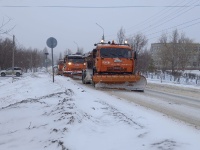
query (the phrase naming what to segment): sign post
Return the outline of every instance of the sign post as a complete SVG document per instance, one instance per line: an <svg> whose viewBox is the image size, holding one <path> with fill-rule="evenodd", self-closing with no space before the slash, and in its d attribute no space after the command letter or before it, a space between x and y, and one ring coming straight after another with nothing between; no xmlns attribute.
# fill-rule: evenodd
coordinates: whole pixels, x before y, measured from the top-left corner
<svg viewBox="0 0 200 150"><path fill-rule="evenodd" d="M54 66L53 53L53 47L54 49L57 45L57 40L53 37L51 37L47 39L46 43L49 48L51 48L52 54L52 67L53 79L53 83L54 81Z"/></svg>

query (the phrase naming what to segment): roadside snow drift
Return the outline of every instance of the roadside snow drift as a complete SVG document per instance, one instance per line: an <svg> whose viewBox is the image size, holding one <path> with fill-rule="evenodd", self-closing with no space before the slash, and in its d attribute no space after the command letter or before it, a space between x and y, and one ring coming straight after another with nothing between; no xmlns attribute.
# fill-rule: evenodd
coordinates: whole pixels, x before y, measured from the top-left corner
<svg viewBox="0 0 200 150"><path fill-rule="evenodd" d="M69 78L61 76L56 76L53 84L52 78L48 73L25 74L21 77L15 78L13 84L11 77L0 78L0 150L44 150L42 149L52 150L134 150L199 150L200 144L200 131L190 126L169 118L159 113L147 109L105 93L99 90L84 86Z"/></svg>

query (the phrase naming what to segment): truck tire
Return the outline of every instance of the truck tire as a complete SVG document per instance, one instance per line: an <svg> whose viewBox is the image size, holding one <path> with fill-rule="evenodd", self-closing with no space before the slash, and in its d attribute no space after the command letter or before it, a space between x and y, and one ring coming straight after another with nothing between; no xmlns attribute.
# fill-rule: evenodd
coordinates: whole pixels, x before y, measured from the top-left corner
<svg viewBox="0 0 200 150"><path fill-rule="evenodd" d="M82 73L82 83L85 84L86 84L85 79L86 75L84 70Z"/></svg>
<svg viewBox="0 0 200 150"><path fill-rule="evenodd" d="M91 83L94 88L96 87L94 82L92 80L92 83Z"/></svg>
<svg viewBox="0 0 200 150"><path fill-rule="evenodd" d="M94 69L93 67L93 75L97 72L95 67Z"/></svg>

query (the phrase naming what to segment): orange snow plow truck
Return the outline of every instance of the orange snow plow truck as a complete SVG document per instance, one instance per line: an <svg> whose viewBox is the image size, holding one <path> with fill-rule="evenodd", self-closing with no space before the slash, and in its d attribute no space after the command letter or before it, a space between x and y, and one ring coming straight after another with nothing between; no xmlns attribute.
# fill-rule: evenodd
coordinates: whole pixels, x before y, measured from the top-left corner
<svg viewBox="0 0 200 150"><path fill-rule="evenodd" d="M109 43L101 43L95 44L96 48L85 57L86 63L87 68L83 70L82 77L82 81L84 84L87 83L92 83L95 87L99 87L114 88L131 90L142 91L145 89L147 82L145 77L135 72L135 70L136 52L133 52L132 48L127 44L115 44L113 41L112 43L108 42Z"/></svg>
<svg viewBox="0 0 200 150"><path fill-rule="evenodd" d="M82 70L86 68L86 63L85 65L84 57L81 55L73 54L75 55L66 55L64 59L63 75L64 74L66 76L74 78L78 78L81 79L82 74Z"/></svg>

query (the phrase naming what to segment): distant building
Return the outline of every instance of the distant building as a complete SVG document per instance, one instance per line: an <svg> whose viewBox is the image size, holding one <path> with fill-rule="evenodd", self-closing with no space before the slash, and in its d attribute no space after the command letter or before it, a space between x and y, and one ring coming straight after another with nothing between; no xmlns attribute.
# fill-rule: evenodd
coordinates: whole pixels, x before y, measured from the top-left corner
<svg viewBox="0 0 200 150"><path fill-rule="evenodd" d="M188 63L185 69L192 70L200 70L200 44L198 43L193 43L192 45L193 51L192 49L193 53L193 54L190 58ZM154 62L154 64L157 69L161 69L162 68L161 64L161 59L158 54L159 50L160 50L165 46L161 43L152 43L151 46L150 53L151 51L152 58Z"/></svg>

